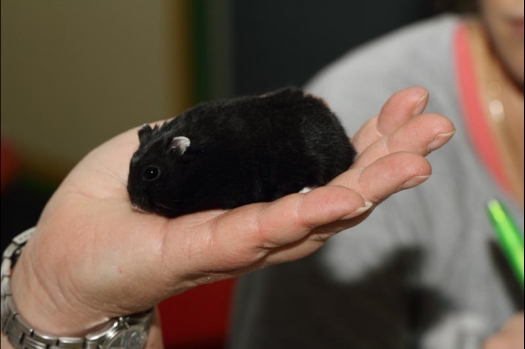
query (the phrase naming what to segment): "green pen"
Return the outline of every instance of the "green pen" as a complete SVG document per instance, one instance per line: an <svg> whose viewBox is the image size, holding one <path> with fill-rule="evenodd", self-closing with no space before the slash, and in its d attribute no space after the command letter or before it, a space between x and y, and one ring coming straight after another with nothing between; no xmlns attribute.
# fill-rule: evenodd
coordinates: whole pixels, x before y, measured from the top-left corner
<svg viewBox="0 0 525 349"><path fill-rule="evenodd" d="M524 239L522 233L506 207L499 200L491 200L487 206L489 216L503 251L509 261L511 266L515 273L523 290L524 288Z"/></svg>

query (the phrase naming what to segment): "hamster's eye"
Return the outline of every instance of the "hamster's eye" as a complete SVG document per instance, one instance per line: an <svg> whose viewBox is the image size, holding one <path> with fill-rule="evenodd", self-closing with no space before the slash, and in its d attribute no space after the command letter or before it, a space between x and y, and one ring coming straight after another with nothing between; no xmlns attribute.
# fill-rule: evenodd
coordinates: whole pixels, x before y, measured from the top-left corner
<svg viewBox="0 0 525 349"><path fill-rule="evenodd" d="M160 175L160 170L159 168L154 166L149 166L151 167L148 167L144 170L143 177L146 181L152 181L157 179Z"/></svg>

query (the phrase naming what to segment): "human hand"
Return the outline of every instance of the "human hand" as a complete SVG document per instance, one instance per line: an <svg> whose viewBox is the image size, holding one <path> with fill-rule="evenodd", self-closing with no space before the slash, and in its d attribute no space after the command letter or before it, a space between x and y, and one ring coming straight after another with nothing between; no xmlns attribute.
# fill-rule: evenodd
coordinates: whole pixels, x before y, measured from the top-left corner
<svg viewBox="0 0 525 349"><path fill-rule="evenodd" d="M235 276L270 265L294 260L307 256L322 246L327 239L336 233L359 224L369 214L364 212L398 191L416 186L428 178L432 170L425 157L430 150L438 149L452 137L455 128L447 118L433 114L419 115L427 104L428 94L422 88L410 88L394 95L384 106L379 116L370 120L355 135L353 142L360 155L352 167L328 185L304 194L294 194L271 203L258 203L227 211L201 212L171 220L157 215L139 213L131 208L125 185L131 156L138 146L137 129L130 130L112 139L89 153L70 173L47 204L37 225L36 231L19 259L12 278L12 291L21 315L35 328L45 333L60 335L80 335L108 318L138 312L152 307L162 300L201 284Z"/></svg>
<svg viewBox="0 0 525 349"><path fill-rule="evenodd" d="M493 337L488 340L483 349L524 349L524 315L525 314L521 313L509 321L504 327L500 333Z"/></svg>

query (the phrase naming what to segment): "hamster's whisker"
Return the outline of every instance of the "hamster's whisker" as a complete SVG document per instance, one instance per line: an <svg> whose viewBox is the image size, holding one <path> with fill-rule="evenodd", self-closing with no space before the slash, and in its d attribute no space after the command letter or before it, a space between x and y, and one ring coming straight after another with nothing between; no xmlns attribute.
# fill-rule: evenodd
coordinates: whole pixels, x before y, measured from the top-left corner
<svg viewBox="0 0 525 349"><path fill-rule="evenodd" d="M163 200L164 203L169 204L174 203L172 204L185 203L189 202L186 200L180 200L172 199L166 198L168 199Z"/></svg>
<svg viewBox="0 0 525 349"><path fill-rule="evenodd" d="M173 208L173 207L168 206L160 203L155 203L155 207L156 206L160 208L168 209L169 210Z"/></svg>

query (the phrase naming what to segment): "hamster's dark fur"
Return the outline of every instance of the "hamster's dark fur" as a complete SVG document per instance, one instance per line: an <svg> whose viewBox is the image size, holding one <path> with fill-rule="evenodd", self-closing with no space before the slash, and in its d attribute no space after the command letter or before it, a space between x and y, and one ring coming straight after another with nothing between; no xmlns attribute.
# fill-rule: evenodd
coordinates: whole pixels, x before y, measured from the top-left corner
<svg viewBox="0 0 525 349"><path fill-rule="evenodd" d="M128 192L133 206L143 211L171 217L212 209L229 209L256 202L268 202L303 189L323 186L350 167L355 157L356 153L337 118L322 100L292 87L262 96L250 96L227 100L221 100L200 104L159 127L143 126L139 132L140 146L131 159L128 183Z"/></svg>

